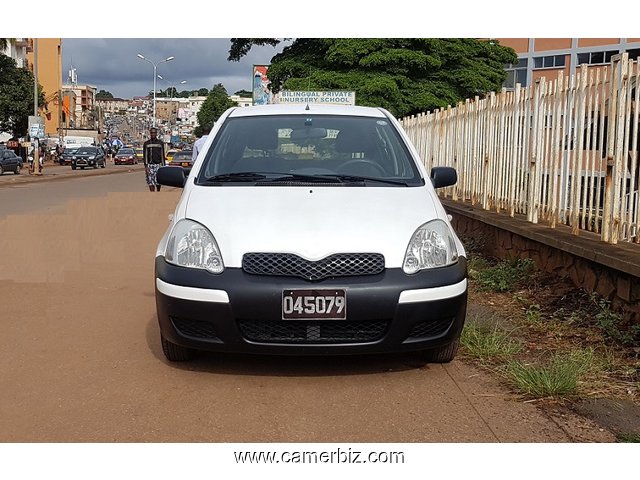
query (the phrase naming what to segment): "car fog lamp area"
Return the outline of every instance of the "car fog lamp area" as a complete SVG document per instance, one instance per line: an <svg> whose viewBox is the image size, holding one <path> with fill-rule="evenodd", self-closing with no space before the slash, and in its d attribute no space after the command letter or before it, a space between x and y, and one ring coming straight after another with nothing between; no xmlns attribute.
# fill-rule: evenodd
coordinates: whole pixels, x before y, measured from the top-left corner
<svg viewBox="0 0 640 480"><path fill-rule="evenodd" d="M218 246L213 236L206 227L194 221L185 219L180 221L175 225L171 234L168 240L165 252L165 260L169 263L179 266L191 268L203 269L215 274L223 273L224 266Z"/></svg>
<svg viewBox="0 0 640 480"><path fill-rule="evenodd" d="M418 228L410 240L405 256L403 264L403 271L408 274L413 274L425 269L436 268L450 265L458 261L458 253L453 236L449 228L445 222L438 219L427 223Z"/></svg>

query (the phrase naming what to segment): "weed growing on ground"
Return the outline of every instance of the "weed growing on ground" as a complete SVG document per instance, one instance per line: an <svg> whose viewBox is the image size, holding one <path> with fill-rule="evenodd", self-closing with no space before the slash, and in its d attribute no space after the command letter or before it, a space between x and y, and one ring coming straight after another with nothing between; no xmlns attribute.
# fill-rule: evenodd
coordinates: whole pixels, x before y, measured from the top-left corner
<svg viewBox="0 0 640 480"><path fill-rule="evenodd" d="M597 296L593 295L591 300L596 303L599 311L595 316L596 324L609 338L620 344L628 346L640 345L640 325L634 325L626 329L622 329L623 320L623 316L613 311L610 306L610 302L603 299L597 300Z"/></svg>
<svg viewBox="0 0 640 480"><path fill-rule="evenodd" d="M529 277L534 269L534 262L530 259L516 259L514 260L504 260L498 263L497 265L480 270L477 274L477 278L478 284L481 290L496 292L503 292L512 291L520 287Z"/></svg>
<svg viewBox="0 0 640 480"><path fill-rule="evenodd" d="M484 362L495 359L503 359L519 353L523 347L520 342L512 338L508 332L500 328L496 325L492 327L478 325L474 323L468 323L464 328L461 337L461 343L469 355L477 358Z"/></svg>
<svg viewBox="0 0 640 480"><path fill-rule="evenodd" d="M618 441L624 443L640 443L640 433L618 433L617 436Z"/></svg>
<svg viewBox="0 0 640 480"><path fill-rule="evenodd" d="M578 383L582 376L593 367L593 352L590 348L583 350L575 350L567 354L557 354L552 357L548 364L543 366L528 364L518 361L513 361L507 364L506 372L509 378L517 389L526 394L539 398L577 394Z"/></svg>

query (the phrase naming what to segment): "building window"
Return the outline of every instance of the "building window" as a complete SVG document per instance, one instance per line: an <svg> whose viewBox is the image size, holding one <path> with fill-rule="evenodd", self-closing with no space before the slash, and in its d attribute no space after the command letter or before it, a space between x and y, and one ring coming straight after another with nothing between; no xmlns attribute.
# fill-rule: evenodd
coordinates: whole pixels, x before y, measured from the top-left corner
<svg viewBox="0 0 640 480"><path fill-rule="evenodd" d="M506 88L510 89L514 89L516 84L519 83L522 87L526 87L527 83L527 73L528 59L524 58L520 58L517 64L506 64L505 69L507 73L507 77L503 85Z"/></svg>
<svg viewBox="0 0 640 480"><path fill-rule="evenodd" d="M625 51L629 54L629 59L634 60L636 60L640 55L640 48L637 48L633 49L629 49Z"/></svg>
<svg viewBox="0 0 640 480"><path fill-rule="evenodd" d="M566 59L566 55L550 55L552 56L534 57L534 68L556 68L565 66Z"/></svg>
<svg viewBox="0 0 640 480"><path fill-rule="evenodd" d="M619 53L618 50L611 50L607 51L602 51L579 53L577 55L577 65L588 64L590 65L607 64L611 62L611 57Z"/></svg>

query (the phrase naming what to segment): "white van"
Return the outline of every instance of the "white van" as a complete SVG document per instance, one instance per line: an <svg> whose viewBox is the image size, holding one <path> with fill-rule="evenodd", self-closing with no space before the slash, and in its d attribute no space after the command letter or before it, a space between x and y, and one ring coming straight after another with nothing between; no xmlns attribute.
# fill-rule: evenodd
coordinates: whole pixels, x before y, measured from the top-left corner
<svg viewBox="0 0 640 480"><path fill-rule="evenodd" d="M275 354L318 355L421 351L432 362L450 362L455 356L466 315L467 270L465 249L453 230L434 189L456 183L456 171L445 166L426 172L414 147L395 118L383 109L349 106L309 105L271 105L230 109L219 118L187 177L182 168L164 167L157 172L158 183L184 188L171 222L157 248L155 264L156 301L163 351L170 361L190 360L198 350Z"/></svg>

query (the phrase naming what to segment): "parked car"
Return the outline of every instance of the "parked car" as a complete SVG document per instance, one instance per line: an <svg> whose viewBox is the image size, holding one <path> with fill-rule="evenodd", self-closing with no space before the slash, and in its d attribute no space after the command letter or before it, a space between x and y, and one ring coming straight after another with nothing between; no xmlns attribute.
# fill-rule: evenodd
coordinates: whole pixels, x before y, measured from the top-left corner
<svg viewBox="0 0 640 480"><path fill-rule="evenodd" d="M448 362L455 357L466 314L467 292L467 265L465 252L434 189L456 184L456 170L442 166L427 172L414 146L396 119L388 111L375 107L313 105L273 105L228 109L216 123L186 182L184 168L160 167L157 178L160 184L184 188L168 228L157 247L155 262L155 295L163 352L169 361L190 360L198 350L276 354L305 354L318 355L421 351L427 361Z"/></svg>
<svg viewBox="0 0 640 480"><path fill-rule="evenodd" d="M179 166L191 169L190 168L193 166L192 156L194 151L190 150L183 150L175 153L172 160L170 164L172 166Z"/></svg>
<svg viewBox="0 0 640 480"><path fill-rule="evenodd" d="M0 152L0 175L1 175L8 171L12 171L16 175L20 173L23 165L23 161L21 157L17 156L13 150L9 149L2 149Z"/></svg>
<svg viewBox="0 0 640 480"><path fill-rule="evenodd" d="M131 148L122 148L114 157L114 164L117 165L127 164L132 165L139 163L135 153L135 151Z"/></svg>
<svg viewBox="0 0 640 480"><path fill-rule="evenodd" d="M71 167L74 171L78 167L82 169L89 167L98 168L99 165L102 169L106 167L106 156L104 151L101 147L89 146L81 146L72 156L72 160Z"/></svg>
<svg viewBox="0 0 640 480"><path fill-rule="evenodd" d="M60 165L71 165L73 156L78 149L79 147L74 148L70 147L66 147L61 155L60 155L58 160Z"/></svg>
<svg viewBox="0 0 640 480"><path fill-rule="evenodd" d="M138 160L139 161L143 161L144 155L143 149L141 148L135 148L134 151L135 151L135 155Z"/></svg>

